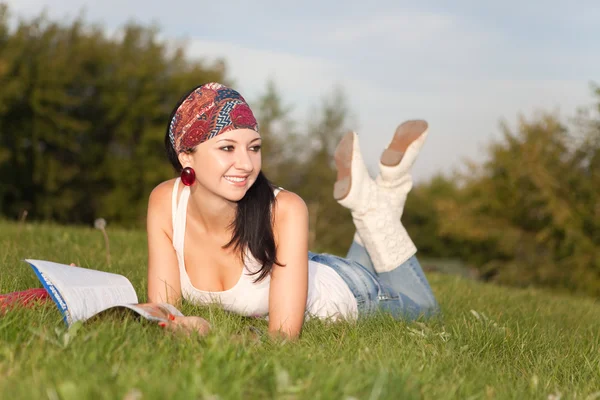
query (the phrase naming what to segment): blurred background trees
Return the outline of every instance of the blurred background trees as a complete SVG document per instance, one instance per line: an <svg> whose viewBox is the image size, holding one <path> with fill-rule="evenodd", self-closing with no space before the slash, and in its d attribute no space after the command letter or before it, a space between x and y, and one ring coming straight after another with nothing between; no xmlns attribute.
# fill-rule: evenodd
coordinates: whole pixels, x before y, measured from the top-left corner
<svg viewBox="0 0 600 400"><path fill-rule="evenodd" d="M224 80L224 70L218 65L187 61L181 49L169 47L157 40L157 30L132 24L124 27L116 37L108 37L101 27L85 25L80 19L68 24L50 21L43 16L30 21L21 21L15 29L10 30L7 9L3 6L0 10L0 83L0 190L2 214L13 217L26 208L31 217L69 223L91 222L97 215L124 224L139 224L143 219L147 194L157 182L172 176L165 162L163 143L167 120L173 106L184 92L201 82Z"/></svg>
<svg viewBox="0 0 600 400"><path fill-rule="evenodd" d="M140 227L144 225L147 195L158 182L175 176L164 155L163 140L171 109L184 92L209 80L231 83L224 61L187 60L182 48L160 41L157 28L130 24L110 36L103 28L77 20L68 24L50 20L44 16L11 24L7 7L0 8L0 215L15 220L26 209L30 219L89 225L97 216L124 227ZM425 182L420 182L409 196L403 221L419 248L421 258L454 259L477 271L481 278L518 286L541 285L600 296L600 88L592 87L595 108L579 111L568 126L556 115L546 113L518 118L515 128L504 122L500 139L490 145L484 162L467 164L467 172L435 176ZM308 204L311 218L311 250L344 255L355 231L348 211L339 206L331 197L335 174L331 157L338 140L354 124L342 89L334 87L314 108L310 121L297 121L292 118L292 105L286 103L273 82L266 82L263 94L251 102L259 120L263 140L265 173L274 183L301 195Z"/></svg>
<svg viewBox="0 0 600 400"><path fill-rule="evenodd" d="M520 116L515 130L502 123L502 138L489 146L486 161L480 164L470 164L466 173L456 174L451 178L439 176L417 187L409 198L404 221L423 253L439 257L447 257L459 259L476 268L483 279L519 286L540 285L600 295L600 91L595 87L596 108L579 112L570 129L561 123L556 115L542 113L530 119Z"/></svg>

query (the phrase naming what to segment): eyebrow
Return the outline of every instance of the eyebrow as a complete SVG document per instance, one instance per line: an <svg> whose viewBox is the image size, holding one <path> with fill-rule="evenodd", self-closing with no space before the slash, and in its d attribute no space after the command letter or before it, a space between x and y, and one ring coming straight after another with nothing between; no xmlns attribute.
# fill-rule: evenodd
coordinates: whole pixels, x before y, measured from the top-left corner
<svg viewBox="0 0 600 400"><path fill-rule="evenodd" d="M216 142L228 141L226 142L238 143L238 142L232 139L231 139L224 138L219 140ZM257 137L250 141L250 143L252 143L258 140L261 140L261 137Z"/></svg>

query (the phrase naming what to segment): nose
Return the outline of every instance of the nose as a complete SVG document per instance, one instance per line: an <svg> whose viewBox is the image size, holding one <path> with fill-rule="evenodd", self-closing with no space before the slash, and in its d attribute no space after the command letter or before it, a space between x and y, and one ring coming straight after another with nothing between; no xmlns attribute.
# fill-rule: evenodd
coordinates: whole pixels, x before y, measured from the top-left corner
<svg viewBox="0 0 600 400"><path fill-rule="evenodd" d="M236 155L235 165L236 169L241 170L248 173L252 172L254 168L251 156L247 149L240 149Z"/></svg>

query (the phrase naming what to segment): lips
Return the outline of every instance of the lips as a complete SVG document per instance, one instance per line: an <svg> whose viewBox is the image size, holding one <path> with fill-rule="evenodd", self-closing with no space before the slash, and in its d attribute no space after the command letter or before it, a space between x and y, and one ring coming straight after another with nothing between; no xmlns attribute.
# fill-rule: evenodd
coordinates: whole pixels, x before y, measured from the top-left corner
<svg viewBox="0 0 600 400"><path fill-rule="evenodd" d="M224 176L225 179L229 182L237 186L243 186L246 182L248 178L248 176Z"/></svg>

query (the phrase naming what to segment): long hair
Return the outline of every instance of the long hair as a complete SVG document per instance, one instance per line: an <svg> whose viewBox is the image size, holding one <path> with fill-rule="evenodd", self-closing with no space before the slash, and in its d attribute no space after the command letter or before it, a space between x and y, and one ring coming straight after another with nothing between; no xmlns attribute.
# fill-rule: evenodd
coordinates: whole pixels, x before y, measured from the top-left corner
<svg viewBox="0 0 600 400"><path fill-rule="evenodd" d="M273 222L272 209L275 202L275 197L273 191L274 187L261 170L258 175L256 180L242 199L237 202L236 216L229 227L233 232L231 240L223 248L233 247L243 260L247 248L257 262L261 263L261 268L252 275L258 275L254 282L262 281L271 271L274 264L281 265L276 259L276 248L273 230ZM183 168L179 160L170 138L169 131L170 124L178 108L191 93L199 87L195 87L182 97L172 111L168 121L164 143L168 159L178 174Z"/></svg>

